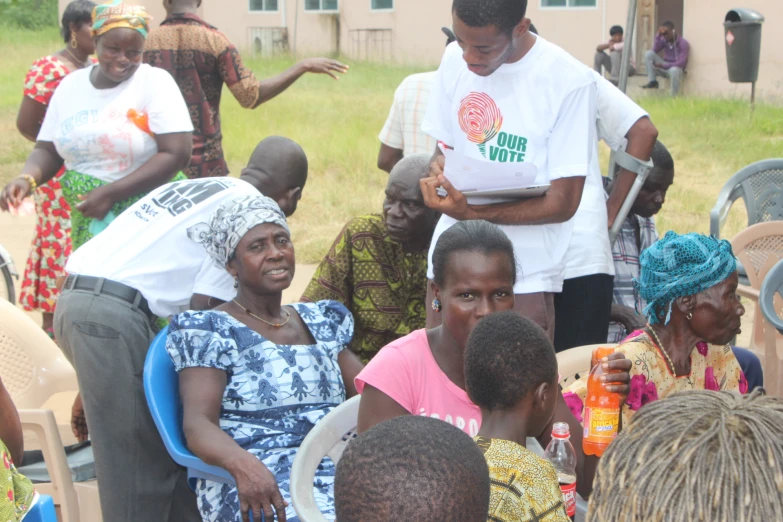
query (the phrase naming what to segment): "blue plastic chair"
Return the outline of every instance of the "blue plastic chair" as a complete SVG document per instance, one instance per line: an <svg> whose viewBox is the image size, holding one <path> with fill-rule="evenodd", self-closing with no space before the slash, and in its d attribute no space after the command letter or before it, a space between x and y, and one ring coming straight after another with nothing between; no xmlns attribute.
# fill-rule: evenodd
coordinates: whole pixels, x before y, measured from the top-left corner
<svg viewBox="0 0 783 522"><path fill-rule="evenodd" d="M174 461L187 469L189 486L195 491L197 479L204 479L236 485L233 477L223 468L206 464L193 454L187 447L182 426L182 407L179 395L178 375L166 348L168 328L164 328L154 339L146 357L143 377L143 381L148 407L166 448ZM263 512L260 522L264 522ZM252 512L249 519L253 521Z"/></svg>
<svg viewBox="0 0 783 522"><path fill-rule="evenodd" d="M54 502L52 497L47 495L40 495L38 501L29 512L25 515L24 520L26 522L57 522L58 520L56 514Z"/></svg>

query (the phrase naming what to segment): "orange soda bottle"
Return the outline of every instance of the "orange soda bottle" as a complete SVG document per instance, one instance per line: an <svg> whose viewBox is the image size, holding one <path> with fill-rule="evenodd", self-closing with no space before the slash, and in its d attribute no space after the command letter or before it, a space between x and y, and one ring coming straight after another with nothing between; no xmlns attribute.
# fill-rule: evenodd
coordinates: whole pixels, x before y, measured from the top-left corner
<svg viewBox="0 0 783 522"><path fill-rule="evenodd" d="M599 347L593 351L593 366L588 378L587 395L584 409L583 422L584 431L583 442L583 450L585 455L591 455L602 456L607 447L617 435L619 424L621 402L619 394L607 392L600 377L608 373L602 369L601 359L613 353L615 348L607 347Z"/></svg>

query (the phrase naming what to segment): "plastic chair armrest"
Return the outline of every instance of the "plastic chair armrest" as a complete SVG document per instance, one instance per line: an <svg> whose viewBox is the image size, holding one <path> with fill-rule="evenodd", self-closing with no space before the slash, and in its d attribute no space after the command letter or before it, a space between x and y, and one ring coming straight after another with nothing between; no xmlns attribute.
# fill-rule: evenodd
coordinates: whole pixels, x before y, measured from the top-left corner
<svg viewBox="0 0 783 522"><path fill-rule="evenodd" d="M34 432L40 442L45 462L51 478L55 501L61 505L62 522L79 522L79 511L78 500L54 415L51 410L34 410L20 409L19 414L23 430L28 430Z"/></svg>
<svg viewBox="0 0 783 522"><path fill-rule="evenodd" d="M720 231L725 221L729 211L734 202L741 196L742 192L741 185L735 183L733 176L724 186L719 193L716 203L710 212L710 234L718 238L720 237Z"/></svg>
<svg viewBox="0 0 783 522"><path fill-rule="evenodd" d="M759 290L753 288L745 285L740 284L737 288L737 294L743 297L745 297L757 302L759 301L759 297L760 295Z"/></svg>

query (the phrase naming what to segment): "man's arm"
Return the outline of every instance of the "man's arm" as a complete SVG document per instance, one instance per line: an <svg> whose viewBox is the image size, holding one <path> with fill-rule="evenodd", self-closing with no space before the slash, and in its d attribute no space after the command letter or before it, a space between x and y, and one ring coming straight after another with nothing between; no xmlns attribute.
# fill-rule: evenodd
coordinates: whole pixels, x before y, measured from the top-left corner
<svg viewBox="0 0 783 522"><path fill-rule="evenodd" d="M601 52L610 48L612 44L611 40L608 42L602 43L597 46L596 49L597 52Z"/></svg>
<svg viewBox="0 0 783 522"><path fill-rule="evenodd" d="M684 69L688 61L689 55L689 43L685 40L679 37L677 44L679 47L678 55L678 59L670 64L671 67L676 67Z"/></svg>
<svg viewBox="0 0 783 522"><path fill-rule="evenodd" d="M544 196L505 203L486 205L471 205L467 203L467 198L452 185L444 176L428 177L420 181L425 203L429 207L459 220L468 220L481 219L500 225L535 225L567 222L575 214L580 202L585 180L585 176L577 176L552 180L550 189ZM444 188L448 195L442 199L437 193L438 186Z"/></svg>
<svg viewBox="0 0 783 522"><path fill-rule="evenodd" d="M544 196L511 202L488 205L470 205L464 195L456 189L442 174L445 159L436 152L431 164L430 177L420 180L425 203L429 207L458 220L483 219L499 225L539 225L565 222L573 217L580 204L591 155L595 153L596 91L594 83L587 83L568 94L564 99L550 137L548 147L550 189ZM437 195L437 187L445 189L448 195L442 198Z"/></svg>
<svg viewBox="0 0 783 522"><path fill-rule="evenodd" d="M349 67L335 60L326 58L310 58L301 61L279 75L259 82L250 70L245 67L237 49L227 40L225 50L218 57L219 64L218 69L222 79L242 107L253 109L277 96L289 87L304 74L308 72L326 74L337 80L337 73L346 73Z"/></svg>
<svg viewBox="0 0 783 522"><path fill-rule="evenodd" d="M638 120L629 130L626 135L627 143L626 152L634 157L645 161L649 159L658 135L657 129L647 116ZM621 168L613 183L607 204L608 226L611 228L623 203L628 195L638 174Z"/></svg>
<svg viewBox="0 0 783 522"><path fill-rule="evenodd" d="M307 73L326 74L338 81L337 73L343 74L347 72L348 66L336 60L325 58L309 58L299 62L282 73L274 77L260 81L258 84L258 91L259 93L255 108L282 93L304 74Z"/></svg>
<svg viewBox="0 0 783 522"><path fill-rule="evenodd" d="M381 143L381 149L378 153L378 168L390 173L394 167L402 158L402 150L390 147L384 143Z"/></svg>
<svg viewBox="0 0 783 522"><path fill-rule="evenodd" d="M666 41L664 37L659 33L660 34L657 34L654 41L653 48L652 47L653 52L658 53L664 48Z"/></svg>

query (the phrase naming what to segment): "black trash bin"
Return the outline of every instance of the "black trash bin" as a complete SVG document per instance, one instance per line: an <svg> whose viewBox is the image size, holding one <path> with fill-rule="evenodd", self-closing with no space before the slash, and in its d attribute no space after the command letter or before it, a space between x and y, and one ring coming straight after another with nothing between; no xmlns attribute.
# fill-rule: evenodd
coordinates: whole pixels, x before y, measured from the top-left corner
<svg viewBox="0 0 783 522"><path fill-rule="evenodd" d="M725 43L729 80L735 83L755 83L758 77L760 56L761 36L761 30L764 17L757 11L745 8L738 8L729 11L726 15L724 23L725 35Z"/></svg>

